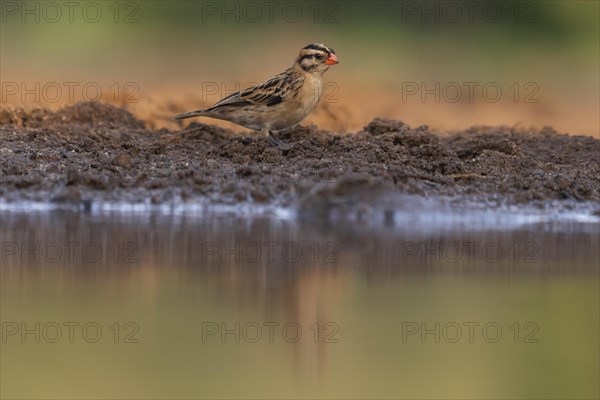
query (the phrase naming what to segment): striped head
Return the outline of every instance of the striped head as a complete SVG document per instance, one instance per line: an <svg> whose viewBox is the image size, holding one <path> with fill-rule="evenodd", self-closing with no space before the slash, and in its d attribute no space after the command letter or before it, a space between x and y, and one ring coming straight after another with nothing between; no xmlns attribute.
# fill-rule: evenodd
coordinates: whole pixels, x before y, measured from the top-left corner
<svg viewBox="0 0 600 400"><path fill-rule="evenodd" d="M334 50L321 43L313 43L301 49L298 57L296 60L296 64L306 72L311 73L316 73L321 74L328 70L330 66L334 65L338 63Z"/></svg>

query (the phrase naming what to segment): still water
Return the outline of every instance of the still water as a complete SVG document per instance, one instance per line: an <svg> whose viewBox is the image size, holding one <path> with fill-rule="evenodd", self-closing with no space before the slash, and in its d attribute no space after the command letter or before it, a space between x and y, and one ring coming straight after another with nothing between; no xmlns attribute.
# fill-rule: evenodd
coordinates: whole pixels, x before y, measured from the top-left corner
<svg viewBox="0 0 600 400"><path fill-rule="evenodd" d="M147 213L134 214L51 211L33 213L3 212L1 216L1 394L3 398L586 398L599 397L599 282L600 238L598 222L532 222L510 226L447 223L415 224L390 218L376 224L365 222L297 221L264 216L251 218L232 215L194 216Z"/></svg>

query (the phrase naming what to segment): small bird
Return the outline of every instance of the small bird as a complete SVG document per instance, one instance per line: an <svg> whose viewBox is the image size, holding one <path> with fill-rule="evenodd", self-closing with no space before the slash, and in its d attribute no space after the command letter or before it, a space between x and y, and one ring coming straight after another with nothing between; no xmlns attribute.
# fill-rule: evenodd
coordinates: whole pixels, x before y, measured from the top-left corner
<svg viewBox="0 0 600 400"><path fill-rule="evenodd" d="M312 112L318 103L323 93L323 75L332 65L339 64L334 50L321 43L313 43L301 49L293 65L285 71L271 78L263 83L232 94L224 98L211 107L181 114L173 118L178 120L195 117L209 117L229 121L253 130L261 131L264 135L268 137L270 142L281 150L288 150L294 145L287 145L274 136L274 132L286 130L296 125Z"/></svg>

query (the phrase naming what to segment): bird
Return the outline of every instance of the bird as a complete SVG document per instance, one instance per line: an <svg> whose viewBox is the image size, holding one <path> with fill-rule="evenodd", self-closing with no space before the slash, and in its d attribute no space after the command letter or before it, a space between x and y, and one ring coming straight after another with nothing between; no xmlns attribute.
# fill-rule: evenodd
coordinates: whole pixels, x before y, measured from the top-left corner
<svg viewBox="0 0 600 400"><path fill-rule="evenodd" d="M312 43L301 49L292 66L280 74L276 75L262 83L234 93L222 99L211 107L188 112L177 115L172 118L179 120L196 117L207 117L229 121L252 130L261 131L263 135L267 136L271 144L282 150L289 150L293 145L285 144L275 136L275 132L284 131L292 128L298 124L314 110L323 94L323 75L331 66L339 63L335 51L321 43Z"/></svg>

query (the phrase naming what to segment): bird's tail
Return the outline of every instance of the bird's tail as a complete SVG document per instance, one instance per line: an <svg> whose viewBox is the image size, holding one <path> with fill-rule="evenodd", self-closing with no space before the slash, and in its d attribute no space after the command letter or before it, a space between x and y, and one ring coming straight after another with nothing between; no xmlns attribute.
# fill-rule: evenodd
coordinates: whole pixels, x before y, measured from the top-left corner
<svg viewBox="0 0 600 400"><path fill-rule="evenodd" d="M190 118L199 116L203 116L206 115L205 112L207 110L202 109L201 110L197 110L184 113L174 116L173 119L177 119L178 120Z"/></svg>

